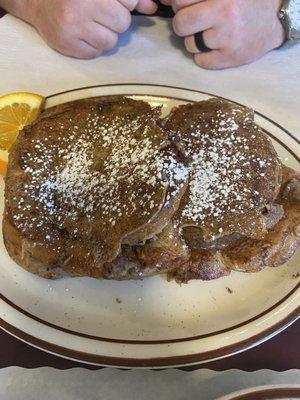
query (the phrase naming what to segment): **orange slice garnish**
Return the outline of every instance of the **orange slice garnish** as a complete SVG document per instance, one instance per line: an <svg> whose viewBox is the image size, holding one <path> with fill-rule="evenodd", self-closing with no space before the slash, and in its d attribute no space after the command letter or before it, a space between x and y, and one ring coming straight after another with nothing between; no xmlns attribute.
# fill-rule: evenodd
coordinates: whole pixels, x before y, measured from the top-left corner
<svg viewBox="0 0 300 400"><path fill-rule="evenodd" d="M8 154L9 154L7 150L1 150L0 148L0 175L4 176L6 175L8 159Z"/></svg>
<svg viewBox="0 0 300 400"><path fill-rule="evenodd" d="M3 175L3 171L6 171L6 166L4 167L5 162L7 165L7 156L5 152L9 150L15 141L20 131L27 125L33 122L40 114L44 99L42 96L33 93L19 92L11 93L0 97L0 151L1 149L0 158L0 174Z"/></svg>

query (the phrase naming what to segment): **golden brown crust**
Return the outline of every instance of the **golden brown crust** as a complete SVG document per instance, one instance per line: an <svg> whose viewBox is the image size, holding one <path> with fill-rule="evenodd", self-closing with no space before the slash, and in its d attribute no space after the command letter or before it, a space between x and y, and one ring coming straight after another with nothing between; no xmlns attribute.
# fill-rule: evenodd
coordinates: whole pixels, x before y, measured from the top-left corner
<svg viewBox="0 0 300 400"><path fill-rule="evenodd" d="M224 258L231 269L244 272L255 272L267 267L276 267L282 265L293 256L300 242L300 175L289 168L283 166L283 180L279 196L276 201L283 207L283 216L268 232L263 239L259 240L249 239L241 239L226 249L222 253Z"/></svg>
<svg viewBox="0 0 300 400"><path fill-rule="evenodd" d="M226 249L222 253L224 258L228 266L233 270L245 272L256 272L266 267L276 267L282 265L292 257L300 242L300 206L287 206L284 207L285 215L266 235L263 239L257 240L249 238L240 240L236 243Z"/></svg>
<svg viewBox="0 0 300 400"><path fill-rule="evenodd" d="M183 263L179 269L173 270L168 273L168 279L173 279L180 283L187 283L191 280L210 280L217 279L230 274L230 270L224 261L221 253L202 249L192 249L190 258L184 265Z"/></svg>
<svg viewBox="0 0 300 400"><path fill-rule="evenodd" d="M62 263L62 259L53 246L45 248L42 244L38 244L29 238L25 238L19 230L17 230L7 217L5 217L2 224L4 243L7 250L11 258L18 264L30 272L49 279L58 278L67 275L71 275L68 271L64 271L61 267Z"/></svg>
<svg viewBox="0 0 300 400"><path fill-rule="evenodd" d="M182 265L189 259L190 252L176 229L171 222L159 235L141 246L122 246L122 251L119 257L111 263L106 263L103 278L120 280L127 279L141 279L146 277L164 273L175 269Z"/></svg>

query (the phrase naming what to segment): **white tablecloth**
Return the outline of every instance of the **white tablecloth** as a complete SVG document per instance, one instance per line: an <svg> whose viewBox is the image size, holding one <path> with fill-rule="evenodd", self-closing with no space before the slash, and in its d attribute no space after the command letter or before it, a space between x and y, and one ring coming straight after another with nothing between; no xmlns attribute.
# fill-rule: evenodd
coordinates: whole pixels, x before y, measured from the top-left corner
<svg viewBox="0 0 300 400"><path fill-rule="evenodd" d="M115 400L214 400L222 396L239 390L262 385L287 384L300 386L300 370L292 370L281 373L267 370L262 370L251 373L235 370L231 370L223 372L216 372L209 370L202 370L191 372L185 372L176 370L162 371L122 371L111 369L106 369L98 371L88 371L80 368L64 371L60 371L50 368L41 368L34 370L29 370L13 367L0 370L0 400Z"/></svg>
<svg viewBox="0 0 300 400"><path fill-rule="evenodd" d="M288 50L273 51L257 62L250 65L223 71L206 71L195 66L191 57L184 51L181 39L177 39L172 33L170 21L157 18L135 17L132 29L121 36L118 49L95 60L85 61L64 57L47 47L33 28L11 16L7 15L0 20L0 93L15 91L32 91L47 95L69 89L91 85L113 83L152 83L178 86L210 92L247 104L278 122L300 138L300 45ZM250 373L231 371L220 373L205 370L188 373L177 371L154 372L146 371L134 371L130 372L109 370L91 372L79 369L62 372L47 368L35 370L25 370L15 367L0 370L0 399L10 400L25 399L73 399L104 399L109 400L118 399L195 399L208 400L241 388L263 384L280 383L300 383L300 371L290 371L280 374L269 371Z"/></svg>

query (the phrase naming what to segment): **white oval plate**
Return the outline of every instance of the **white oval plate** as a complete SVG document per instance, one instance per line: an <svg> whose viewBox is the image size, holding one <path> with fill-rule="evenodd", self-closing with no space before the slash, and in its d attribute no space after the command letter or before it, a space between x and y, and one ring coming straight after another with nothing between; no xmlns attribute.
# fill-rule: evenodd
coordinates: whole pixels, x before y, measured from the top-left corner
<svg viewBox="0 0 300 400"><path fill-rule="evenodd" d="M225 396L216 400L296 400L300 398L300 385L269 385L267 386L260 386L239 391Z"/></svg>
<svg viewBox="0 0 300 400"><path fill-rule="evenodd" d="M8 256L1 238L0 248L0 326L9 333L37 347L64 357L91 364L124 367L145 367L158 368L193 364L224 357L247 349L275 335L296 320L300 314L300 288L298 275L300 259L300 252L287 264L279 268L268 269L256 274L231 273L231 276L208 282L196 281L180 286L173 282L169 283L161 277L148 278L143 281L117 282L103 281L87 278L68 278L51 281L32 275L15 264ZM47 107L77 99L94 96L124 94L148 101L153 105L163 105L164 112L168 112L171 107L189 101L199 101L212 96L201 92L165 86L124 84L84 88L50 96L45 103ZM299 170L300 144L291 134L272 121L257 113L257 122L271 135L275 146L283 161L288 165ZM1 182L1 210L3 210L3 182Z"/></svg>

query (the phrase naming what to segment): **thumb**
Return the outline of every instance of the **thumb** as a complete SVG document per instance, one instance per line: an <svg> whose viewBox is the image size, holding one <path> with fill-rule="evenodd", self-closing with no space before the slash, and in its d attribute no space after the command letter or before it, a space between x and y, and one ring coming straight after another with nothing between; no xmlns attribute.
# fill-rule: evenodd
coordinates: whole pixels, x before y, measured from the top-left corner
<svg viewBox="0 0 300 400"><path fill-rule="evenodd" d="M139 0L137 5L136 8L137 11L144 14L151 14L155 13L157 9L157 5L151 0Z"/></svg>

